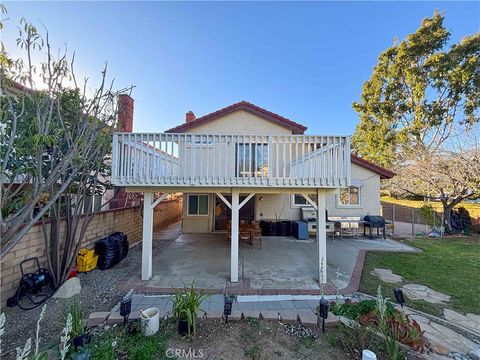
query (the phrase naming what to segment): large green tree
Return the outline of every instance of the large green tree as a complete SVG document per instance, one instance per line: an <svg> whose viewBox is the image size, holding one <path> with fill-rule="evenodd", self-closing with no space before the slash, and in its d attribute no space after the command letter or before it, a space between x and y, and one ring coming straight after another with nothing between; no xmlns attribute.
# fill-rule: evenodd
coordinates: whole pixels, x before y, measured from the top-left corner
<svg viewBox="0 0 480 360"><path fill-rule="evenodd" d="M353 151L364 158L387 167L394 166L417 152L435 151L444 146L455 128L473 126L479 122L480 88L480 34L471 35L454 44L449 45L450 33L444 26L444 16L436 11L433 17L424 19L418 29L401 41L397 41L380 55L370 79L364 83L360 101L352 105L361 118L352 139Z"/></svg>

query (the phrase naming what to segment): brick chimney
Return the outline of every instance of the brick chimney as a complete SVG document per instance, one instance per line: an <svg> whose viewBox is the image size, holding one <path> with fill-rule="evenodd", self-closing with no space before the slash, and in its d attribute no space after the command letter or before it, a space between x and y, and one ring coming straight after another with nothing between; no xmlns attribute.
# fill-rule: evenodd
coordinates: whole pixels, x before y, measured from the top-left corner
<svg viewBox="0 0 480 360"><path fill-rule="evenodd" d="M118 127L119 131L124 132L132 132L133 128L133 120L134 104L134 100L127 94L120 94L118 100Z"/></svg>
<svg viewBox="0 0 480 360"><path fill-rule="evenodd" d="M186 113L186 123L188 123L196 119L196 118L195 114L191 111L190 111Z"/></svg>

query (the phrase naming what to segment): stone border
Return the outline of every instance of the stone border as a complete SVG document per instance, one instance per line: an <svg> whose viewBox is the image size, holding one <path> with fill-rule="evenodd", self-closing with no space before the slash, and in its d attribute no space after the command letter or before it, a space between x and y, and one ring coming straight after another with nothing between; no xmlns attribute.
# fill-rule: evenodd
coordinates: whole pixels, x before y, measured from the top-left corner
<svg viewBox="0 0 480 360"><path fill-rule="evenodd" d="M262 320L277 321L284 323L297 323L305 325L312 325L317 326L317 315L305 311L291 310L233 310L228 320L242 320L246 318L257 318ZM109 326L118 325L122 325L124 321L123 317L118 312L112 311L110 312L92 312L86 320L85 325L89 327L103 326L105 324ZM340 323L340 318L330 312L325 322L325 327L337 327ZM210 311L204 313L207 315L206 319L224 319L223 311ZM140 311L132 311L128 320L136 320L140 319ZM169 311L161 310L159 314L160 319L171 319ZM197 313L197 319L202 319L205 314Z"/></svg>

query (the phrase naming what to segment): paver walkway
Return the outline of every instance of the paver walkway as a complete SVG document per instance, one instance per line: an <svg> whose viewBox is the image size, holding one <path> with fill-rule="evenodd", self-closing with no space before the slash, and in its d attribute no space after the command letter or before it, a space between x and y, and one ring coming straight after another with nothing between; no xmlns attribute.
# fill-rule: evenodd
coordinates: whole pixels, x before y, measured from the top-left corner
<svg viewBox="0 0 480 360"><path fill-rule="evenodd" d="M253 295L249 296L238 296L233 303L231 316L234 318L247 317L259 317L261 313L264 319L281 319L284 321L300 321L306 324L317 324L316 308L319 304L320 296L310 295L294 295L262 296ZM159 308L161 317L170 317L172 314L172 302L169 295L146 295L136 294L132 296L132 309L131 318L135 318L139 316L139 311L152 307ZM220 294L216 294L211 296L203 302L198 317L217 318L222 317L224 306L224 296ZM112 323L121 321L119 314L119 304L112 311L108 320ZM332 314L329 314L328 323L337 322L338 318ZM334 300L334 296L324 296L328 300Z"/></svg>

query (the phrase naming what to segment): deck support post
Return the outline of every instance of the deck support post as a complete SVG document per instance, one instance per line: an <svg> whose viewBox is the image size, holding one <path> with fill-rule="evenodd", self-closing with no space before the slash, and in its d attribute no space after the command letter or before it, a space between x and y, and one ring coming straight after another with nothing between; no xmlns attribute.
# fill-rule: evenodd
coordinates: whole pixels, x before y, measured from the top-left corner
<svg viewBox="0 0 480 360"><path fill-rule="evenodd" d="M153 227L153 210L151 206L153 199L153 192L145 192L143 196L144 197L143 212L143 230L142 253L142 280L149 280L152 275L152 249Z"/></svg>
<svg viewBox="0 0 480 360"><path fill-rule="evenodd" d="M231 283L238 282L238 272L239 250L239 211L240 207L239 200L239 190L232 188L231 197L232 195L231 204Z"/></svg>
<svg viewBox="0 0 480 360"><path fill-rule="evenodd" d="M152 265L153 261L152 257L153 245L152 247L153 239L153 216L154 208L162 201L167 197L168 193L163 193L158 199L154 200L154 192L144 192L143 197L143 229L142 252L142 269L141 280L149 280L152 276Z"/></svg>
<svg viewBox="0 0 480 360"><path fill-rule="evenodd" d="M220 193L216 193L225 203L231 210L231 278L230 282L238 282L238 273L239 251L239 211L256 193L250 193L240 204L240 193L239 189L232 188L232 198L230 204ZM242 272L243 270L243 263L242 265Z"/></svg>
<svg viewBox="0 0 480 360"><path fill-rule="evenodd" d="M316 215L317 221L316 237L318 249L318 269L319 281L320 285L326 284L327 280L327 260L326 237L326 232L325 191L321 189L317 189L317 217Z"/></svg>

